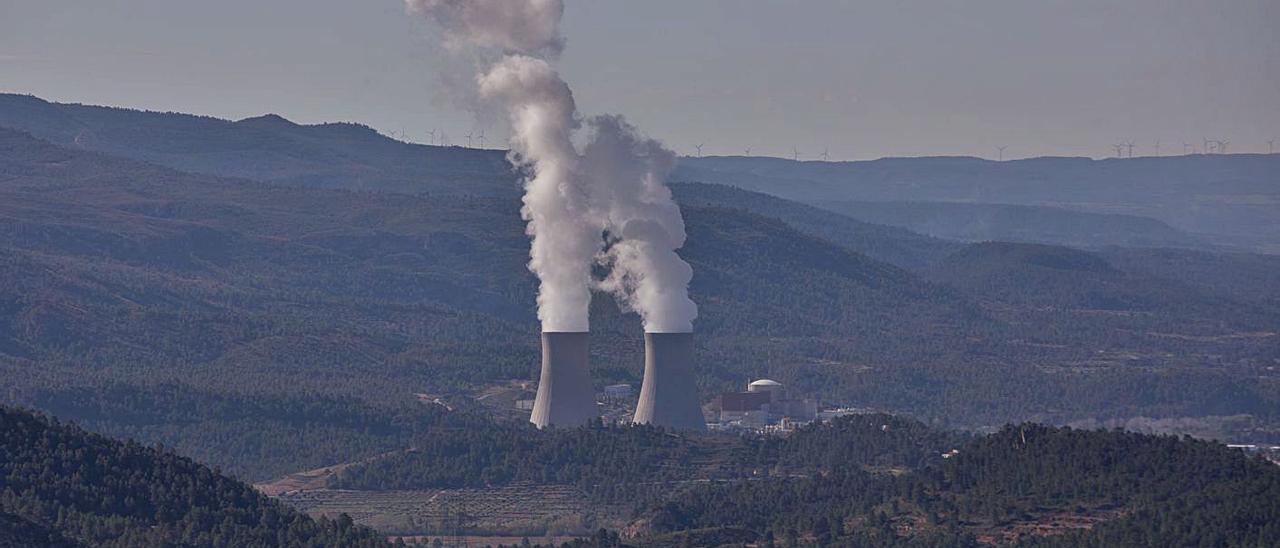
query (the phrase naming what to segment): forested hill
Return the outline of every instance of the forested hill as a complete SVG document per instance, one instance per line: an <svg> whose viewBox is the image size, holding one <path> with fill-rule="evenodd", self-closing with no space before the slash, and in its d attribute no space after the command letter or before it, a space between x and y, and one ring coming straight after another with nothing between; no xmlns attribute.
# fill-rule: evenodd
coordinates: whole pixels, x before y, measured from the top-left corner
<svg viewBox="0 0 1280 548"><path fill-rule="evenodd" d="M34 547L51 548L68 548L84 546L67 538L53 528L41 525L15 514L0 511L0 548L30 548Z"/></svg>
<svg viewBox="0 0 1280 548"><path fill-rule="evenodd" d="M500 487L508 484L575 485L598 506L617 512L618 524L638 546L736 546L751 545L848 546L973 546L981 544L1049 546L1273 546L1280 541L1280 466L1211 441L1108 430L1083 430L1028 423L1006 426L994 434L979 436L939 430L909 419L881 414L847 416L801 428L783 438L677 434L646 426L611 427L597 424L575 429L538 430L529 425L484 424L453 413L437 415L408 451L343 469L332 488L387 490Z"/></svg>
<svg viewBox="0 0 1280 548"><path fill-rule="evenodd" d="M1098 213L1038 205L1014 205L998 203L897 201L891 202L867 201L835 201L821 203L823 208L864 221L900 227L942 238L979 242L993 240L1047 243L1089 248L1109 246L1200 248L1210 247L1208 242L1153 218L1112 213Z"/></svg>
<svg viewBox="0 0 1280 548"><path fill-rule="evenodd" d="M1023 311L1055 311L1072 310L1101 312L1095 321L1100 327L1111 322L1104 312L1119 311L1130 314L1146 314L1159 317L1194 316L1204 323L1203 332L1222 325L1255 325L1275 316L1265 305L1260 307L1251 299L1234 299L1226 295L1198 292L1191 284L1166 278L1154 273L1123 272L1098 254L1063 247L1038 244L987 242L968 245L924 271L924 276L941 284L957 288L984 301L998 301Z"/></svg>
<svg viewBox="0 0 1280 548"><path fill-rule="evenodd" d="M18 409L0 406L0 546L148 546L187 545L235 547L254 546L383 546L387 543L373 530L353 525L349 518L314 520L258 493L250 487L168 450L149 448L133 442L116 441Z"/></svg>
<svg viewBox="0 0 1280 548"><path fill-rule="evenodd" d="M1084 431L1022 423L962 446L957 453L906 473L879 476L854 466L834 466L821 476L705 485L685 490L656 505L638 522L658 545L714 545L756 542L790 545L812 543L822 546L972 546L986 544L1014 544L1032 546L1228 546L1251 547L1280 545L1280 467L1220 445L1186 438L1149 436L1117 431Z"/></svg>
<svg viewBox="0 0 1280 548"><path fill-rule="evenodd" d="M740 479L783 470L794 476L852 467L915 468L940 460L942 454L969 441L967 434L931 428L917 420L885 414L856 415L806 426L787 436L729 436L677 433L645 425L609 426L597 423L582 428L540 430L526 423L506 424L474 420L462 413L437 413L427 419L429 425L413 438L413 451L400 452L345 468L332 483L332 487L367 490L392 490L498 486L520 483L576 485L608 502L632 504L642 501L641 493L664 498L671 483L682 484L699 481Z"/></svg>
<svg viewBox="0 0 1280 548"><path fill-rule="evenodd" d="M676 199L684 207L713 207L739 209L763 216L782 220L797 230L827 240L876 259L908 269L921 269L931 266L944 257L960 249L963 245L956 242L922 235L905 229L870 223L812 206L728 185L697 183L672 183L671 188Z"/></svg>

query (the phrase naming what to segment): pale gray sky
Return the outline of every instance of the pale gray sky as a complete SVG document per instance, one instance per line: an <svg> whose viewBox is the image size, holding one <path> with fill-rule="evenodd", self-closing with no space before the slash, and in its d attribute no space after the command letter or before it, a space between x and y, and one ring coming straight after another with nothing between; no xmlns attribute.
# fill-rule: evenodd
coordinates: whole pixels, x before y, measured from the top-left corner
<svg viewBox="0 0 1280 548"><path fill-rule="evenodd" d="M1280 136L1280 0L953 1L569 0L564 29L569 41L561 66L586 113L619 112L685 155L705 141L704 154L762 154L788 156L794 145L809 159L828 146L832 159L948 154L995 155L995 146L1007 145L1006 157L1049 155L1109 156L1111 143L1135 140L1138 154L1150 154L1158 137L1164 153L1181 153L1183 141L1199 143L1203 137L1230 139L1232 152L1266 151L1266 141ZM447 131L456 143L477 127L472 115L438 99L441 57L429 28L404 15L401 0L0 0L0 91L30 93L52 100L190 112L236 119L272 111L303 123L337 120L359 121L388 132L404 129L420 142L430 127Z"/></svg>

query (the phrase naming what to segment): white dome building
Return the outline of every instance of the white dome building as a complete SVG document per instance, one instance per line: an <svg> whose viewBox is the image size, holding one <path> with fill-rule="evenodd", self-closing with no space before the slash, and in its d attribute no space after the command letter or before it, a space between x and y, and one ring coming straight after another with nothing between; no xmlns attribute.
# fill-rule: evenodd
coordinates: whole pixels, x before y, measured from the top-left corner
<svg viewBox="0 0 1280 548"><path fill-rule="evenodd" d="M769 391L783 387L782 383L768 379L759 379L748 384L748 391L752 392L765 391Z"/></svg>
<svg viewBox="0 0 1280 548"><path fill-rule="evenodd" d="M748 384L747 389L748 393L769 393L771 401L777 401L786 399L786 393L784 385L776 381L768 379L759 379Z"/></svg>

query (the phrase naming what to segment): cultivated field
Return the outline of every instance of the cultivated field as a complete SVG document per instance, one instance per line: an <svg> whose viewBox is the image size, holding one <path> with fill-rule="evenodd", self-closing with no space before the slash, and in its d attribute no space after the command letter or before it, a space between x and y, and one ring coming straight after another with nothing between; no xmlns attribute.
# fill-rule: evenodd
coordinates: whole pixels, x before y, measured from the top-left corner
<svg viewBox="0 0 1280 548"><path fill-rule="evenodd" d="M336 516L345 512L357 522L390 534L403 535L502 535L559 536L589 533L620 519L617 509L589 503L585 494L571 486L514 485L480 489L451 489L408 491L362 491L323 489L302 490L280 493L275 497L293 507L314 516Z"/></svg>

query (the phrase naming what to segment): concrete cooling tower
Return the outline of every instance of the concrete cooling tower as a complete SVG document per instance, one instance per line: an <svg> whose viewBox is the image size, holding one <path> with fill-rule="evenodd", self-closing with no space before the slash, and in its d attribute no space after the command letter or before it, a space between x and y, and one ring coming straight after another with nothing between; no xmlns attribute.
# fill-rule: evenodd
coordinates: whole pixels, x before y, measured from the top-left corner
<svg viewBox="0 0 1280 548"><path fill-rule="evenodd" d="M651 424L679 430L705 431L706 425L697 395L693 374L693 333L645 333L645 365L643 382L634 420L638 424Z"/></svg>
<svg viewBox="0 0 1280 548"><path fill-rule="evenodd" d="M530 421L540 428L552 425L564 427L574 427L582 425L598 416L593 389L589 378L588 361L588 332L542 332L542 357L541 372L535 401Z"/></svg>

